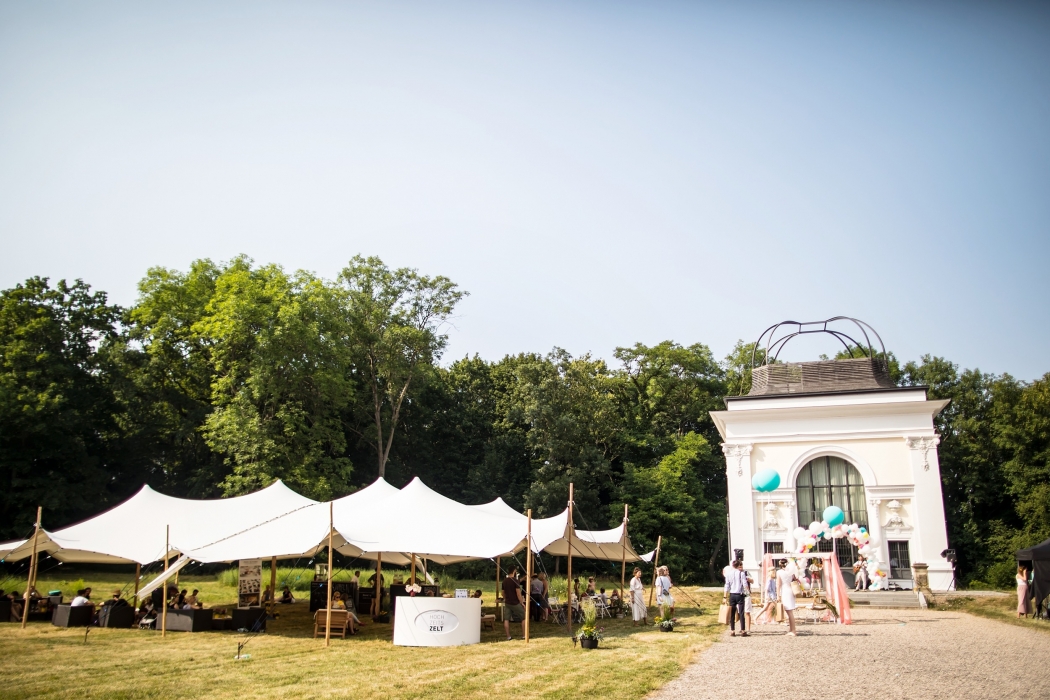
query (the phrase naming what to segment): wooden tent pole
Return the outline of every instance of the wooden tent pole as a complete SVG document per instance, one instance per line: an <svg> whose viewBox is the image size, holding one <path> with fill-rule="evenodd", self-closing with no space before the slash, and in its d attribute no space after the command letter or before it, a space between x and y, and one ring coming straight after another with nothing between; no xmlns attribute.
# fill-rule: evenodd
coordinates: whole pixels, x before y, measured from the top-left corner
<svg viewBox="0 0 1050 700"><path fill-rule="evenodd" d="M21 625L24 630L27 624L29 608L29 603L31 598L30 592L34 585L36 573L37 563L38 535L41 527L42 507L38 506L33 537L33 541L30 564L28 574L26 590L24 596Z"/></svg>
<svg viewBox="0 0 1050 700"><path fill-rule="evenodd" d="M623 524L622 550L621 573L621 582L619 595L621 603L624 599L625 578L626 564L626 544L627 534L628 512L628 505L625 504Z"/></svg>
<svg viewBox="0 0 1050 700"><path fill-rule="evenodd" d="M167 580L163 584L162 606L161 619L161 626L162 638L166 636L167 598L167 588L169 584ZM168 553L170 548L170 525L166 525L166 540L164 556L164 571L167 571L169 567Z"/></svg>
<svg viewBox="0 0 1050 700"><path fill-rule="evenodd" d="M377 554L377 559L375 585L375 597L373 603L374 615L378 618L381 613L382 579L381 569L382 565L382 557L381 552Z"/></svg>
<svg viewBox="0 0 1050 700"><path fill-rule="evenodd" d="M501 623L505 618L505 614L501 605L500 607L501 579L501 556L496 556L496 582L495 597L497 612L501 612Z"/></svg>
<svg viewBox="0 0 1050 700"><path fill-rule="evenodd" d="M531 529L532 521L531 508L527 512L528 523L527 538L527 555L526 578L526 601L525 634L525 642L528 643L530 639L531 603L532 574L533 568L532 545Z"/></svg>
<svg viewBox="0 0 1050 700"><path fill-rule="evenodd" d="M136 567L134 587L134 595L133 600L134 608L137 610L139 606L138 595L139 588L140 584L141 572L141 564L136 562Z"/></svg>
<svg viewBox="0 0 1050 700"><path fill-rule="evenodd" d="M271 598L269 608L270 606L270 614L273 615L276 613L276 586L277 564L277 559L275 555L271 559L270 582Z"/></svg>
<svg viewBox="0 0 1050 700"><path fill-rule="evenodd" d="M330 646L332 605L333 589L332 583L333 575L333 535L334 525L333 508L334 510L333 502L330 502L330 525L328 541L327 592L325 647Z"/></svg>
<svg viewBox="0 0 1050 700"><path fill-rule="evenodd" d="M655 551L654 560L653 582L649 598L649 606L653 606L653 596L655 592L655 587L657 575L660 549L662 541L662 535L658 537L657 547Z"/></svg>
<svg viewBox="0 0 1050 700"><path fill-rule="evenodd" d="M567 534L568 532L567 549L568 553L567 558L567 588L568 610L567 623L570 636L574 633L572 624L573 610L572 598L574 591L572 575L572 534L574 529L573 518L573 507L574 485L570 482L569 487L568 516L568 521Z"/></svg>
<svg viewBox="0 0 1050 700"><path fill-rule="evenodd" d="M416 582L416 555L413 553L411 556L411 574L410 581L413 586Z"/></svg>

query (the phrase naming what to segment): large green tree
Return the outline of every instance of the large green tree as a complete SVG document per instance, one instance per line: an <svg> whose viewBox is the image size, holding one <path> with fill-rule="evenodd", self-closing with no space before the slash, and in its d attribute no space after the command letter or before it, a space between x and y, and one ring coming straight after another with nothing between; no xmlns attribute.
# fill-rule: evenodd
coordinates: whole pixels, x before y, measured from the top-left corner
<svg viewBox="0 0 1050 700"><path fill-rule="evenodd" d="M0 532L9 537L24 536L34 520L36 505L44 508L47 526L54 527L98 511L113 497L125 495L129 485L138 479L133 465L124 461L120 420L123 409L112 388L113 368L103 347L117 336L121 309L108 303L104 292L94 292L80 279L69 285L64 279L51 287L47 279L36 277L0 293L0 502Z"/></svg>
<svg viewBox="0 0 1050 700"><path fill-rule="evenodd" d="M356 256L339 276L349 338L357 355L355 374L365 386L365 396L358 403L361 419L356 433L375 449L378 476L384 476L405 402L414 386L420 383L440 357L447 344L447 336L442 331L458 303L467 294L444 276L427 277L410 268L389 269L378 257L365 258Z"/></svg>

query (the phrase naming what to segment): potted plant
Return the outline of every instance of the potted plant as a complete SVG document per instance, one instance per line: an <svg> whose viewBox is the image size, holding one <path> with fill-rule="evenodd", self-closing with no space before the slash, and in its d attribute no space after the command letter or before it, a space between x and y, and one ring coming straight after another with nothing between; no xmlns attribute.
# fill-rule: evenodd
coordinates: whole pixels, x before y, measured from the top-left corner
<svg viewBox="0 0 1050 700"><path fill-rule="evenodd" d="M597 617L597 611L593 602L586 598L581 605L582 621L582 625L577 637L582 648L589 649L594 649L598 648L600 642L604 637L604 628L596 627Z"/></svg>
<svg viewBox="0 0 1050 700"><path fill-rule="evenodd" d="M661 632L673 632L674 628L677 623L677 618L668 616L662 618L658 617L654 620Z"/></svg>

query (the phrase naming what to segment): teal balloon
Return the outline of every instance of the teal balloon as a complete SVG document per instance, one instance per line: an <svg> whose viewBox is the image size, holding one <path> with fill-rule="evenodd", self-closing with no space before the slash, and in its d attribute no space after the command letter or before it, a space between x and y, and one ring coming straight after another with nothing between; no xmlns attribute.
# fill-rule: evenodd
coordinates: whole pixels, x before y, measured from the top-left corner
<svg viewBox="0 0 1050 700"><path fill-rule="evenodd" d="M842 524L845 518L844 512L837 506L832 505L824 509L822 516L824 521L825 521L832 527Z"/></svg>
<svg viewBox="0 0 1050 700"><path fill-rule="evenodd" d="M780 484L780 477L778 472L773 469L767 469L756 473L752 479L752 484L754 489L760 492L767 492L772 491L778 488Z"/></svg>

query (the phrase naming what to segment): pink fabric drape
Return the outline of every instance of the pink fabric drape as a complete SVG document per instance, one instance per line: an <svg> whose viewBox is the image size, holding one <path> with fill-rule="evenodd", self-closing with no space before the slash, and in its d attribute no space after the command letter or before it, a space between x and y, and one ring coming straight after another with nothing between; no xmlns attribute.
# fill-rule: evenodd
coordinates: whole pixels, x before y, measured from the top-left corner
<svg viewBox="0 0 1050 700"><path fill-rule="evenodd" d="M843 578L837 556L833 555L829 557L825 568L826 588L828 598L835 606L838 611L838 623L847 625L852 623L852 618L848 594L848 589Z"/></svg>
<svg viewBox="0 0 1050 700"><path fill-rule="evenodd" d="M768 574L773 565L772 557L770 553L765 553L762 560L761 569L761 574L760 589L762 592L762 600L763 604L767 603L766 592L768 581Z"/></svg>

